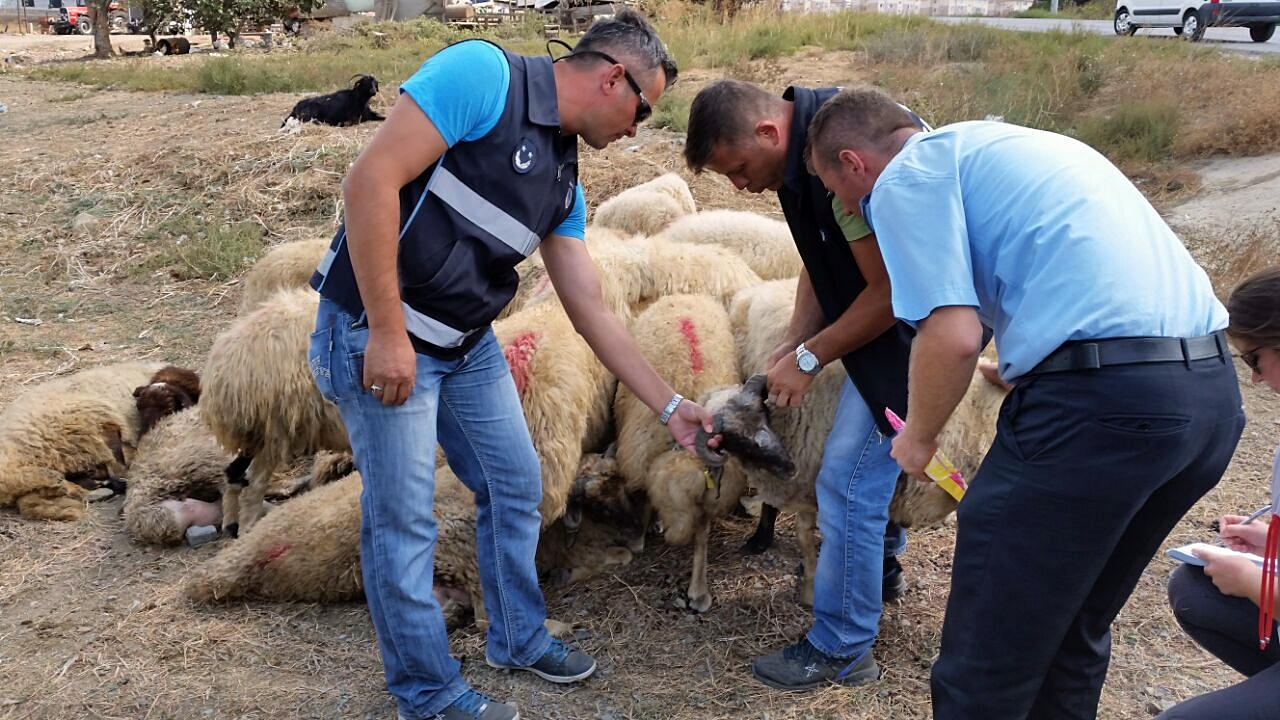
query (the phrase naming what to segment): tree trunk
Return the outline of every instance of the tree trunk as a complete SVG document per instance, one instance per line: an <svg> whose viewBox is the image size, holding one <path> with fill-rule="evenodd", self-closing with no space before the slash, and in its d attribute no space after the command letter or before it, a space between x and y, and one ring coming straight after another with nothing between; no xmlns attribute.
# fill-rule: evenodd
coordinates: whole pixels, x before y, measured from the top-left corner
<svg viewBox="0 0 1280 720"><path fill-rule="evenodd" d="M108 58L112 56L113 52L110 40L110 13L109 8L110 0L91 0L94 43L94 57L99 58Z"/></svg>

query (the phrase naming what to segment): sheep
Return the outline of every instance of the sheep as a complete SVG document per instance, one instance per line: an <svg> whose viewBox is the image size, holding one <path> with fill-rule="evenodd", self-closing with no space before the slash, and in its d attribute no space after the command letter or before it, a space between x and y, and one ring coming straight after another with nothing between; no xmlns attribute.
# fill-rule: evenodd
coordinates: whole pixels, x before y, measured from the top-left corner
<svg viewBox="0 0 1280 720"><path fill-rule="evenodd" d="M222 504L224 532L233 537L256 522L262 511L267 485L274 472L299 457L323 450L350 451L350 444L338 409L321 395L307 365L307 352L318 306L318 296L311 288L283 289L256 310L242 317L215 339L203 371L202 418L224 449L250 459L247 484L231 476Z"/></svg>
<svg viewBox="0 0 1280 720"><path fill-rule="evenodd" d="M647 267L648 257L642 248L627 244L628 236L617 231L592 225L586 229L585 243L599 273L602 291L607 306L625 321L629 321L633 293L618 283L616 278L633 276ZM545 300L557 297L539 252L535 252L517 267L520 280L517 290L511 301L500 313L497 319L501 320L522 309Z"/></svg>
<svg viewBox="0 0 1280 720"><path fill-rule="evenodd" d="M814 484L826 437L830 433L845 369L838 363L831 363L816 376L800 407L774 410L771 418L764 408L766 390L762 375L749 379L732 403L714 403L717 431L722 433L724 449L732 453L736 445L750 446L762 427L771 427L790 451L796 470L779 474L775 468L761 467L760 459L739 452L744 461L757 467L748 473L764 504L797 514L797 532L802 551L805 575L800 591L801 601L811 605L813 572L816 567L816 493ZM741 367L759 369L784 332L794 300L794 282L774 281L739 293L730 309L730 317L735 330ZM972 476L993 439L999 406L1006 391L989 383L976 369L968 392L941 435L939 444L966 477ZM899 477L888 512L891 519L904 527L928 525L941 521L955 509L956 501L935 484L918 482L904 475ZM715 454L703 453L712 462Z"/></svg>
<svg viewBox="0 0 1280 720"><path fill-rule="evenodd" d="M617 382L574 328L558 300L549 300L531 306L494 324L494 332L508 362L542 468L543 497L540 506L544 528L564 514L582 453L603 446L609 431L610 407Z"/></svg>
<svg viewBox="0 0 1280 720"><path fill-rule="evenodd" d="M364 595L359 553L361 479L357 471L348 476L285 503L189 575L181 588L188 601L204 604L253 599L274 601L341 602L360 600ZM475 498L446 465L437 468L434 514L437 521L438 537L434 555L433 590L446 615L448 627L453 630L468 612L474 612L478 622L483 622L484 614L475 547ZM587 577L581 572L548 564L557 559L572 558L595 549L584 542L576 554L558 545L553 537L539 545L538 566L547 573L558 572L572 578ZM548 629L563 633L564 624L547 620ZM546 552L553 560L543 559Z"/></svg>
<svg viewBox="0 0 1280 720"><path fill-rule="evenodd" d="M0 415L0 507L15 507L22 516L33 519L73 521L84 517L86 490L114 481L127 467L138 442L141 423L131 392L139 385L147 383L163 363L126 363L89 369L36 386L19 395Z"/></svg>
<svg viewBox="0 0 1280 720"><path fill-rule="evenodd" d="M706 556L711 521L728 514L737 504L746 488L746 475L736 462L724 464L711 475L705 465L681 448L673 448L667 429L655 421L652 411L629 390L620 387L614 404L617 429L617 463L629 490L645 492L664 527L664 539L673 544L684 544L694 539L693 567L686 595L689 607L703 613L712 603L706 577ZM675 295L658 299L637 318L631 329L643 353L680 393L695 399L715 389L738 382L738 371L728 317L721 303L709 296Z"/></svg>
<svg viewBox="0 0 1280 720"><path fill-rule="evenodd" d="M202 419L200 406L164 417L140 442L130 470L130 487L122 511L127 535L137 544L174 545L181 542L188 527L195 525L220 525L222 515L221 500L228 484L224 469L232 458L219 444ZM320 452L313 458L310 472L299 479L290 467L273 475L266 494L268 498L283 499L350 474L352 468L350 454Z"/></svg>
<svg viewBox="0 0 1280 720"><path fill-rule="evenodd" d="M162 368L152 376L149 383L134 389L133 394L140 419L140 436L149 432L161 418L191 407L198 402L200 394L199 376L192 370L170 365Z"/></svg>
<svg viewBox="0 0 1280 720"><path fill-rule="evenodd" d="M201 419L201 408L197 406L163 418L140 442L136 458L130 469L130 488L123 507L125 530L130 539L141 544L173 545L181 542L188 527L194 525L216 525L222 520L220 502L225 483L223 468L231 457L218 443Z"/></svg>
<svg viewBox="0 0 1280 720"><path fill-rule="evenodd" d="M583 455L570 497L568 509L560 521L545 530L539 544L538 559L540 572L551 574L551 581L560 584L579 582L612 567L627 565L643 547L650 509L646 493L630 490L618 467L615 442L603 453L587 453Z"/></svg>
<svg viewBox="0 0 1280 720"><path fill-rule="evenodd" d="M751 212L731 210L713 210L680 217L657 234L655 238L675 243L713 244L727 248L737 254L761 279L768 280L797 277L804 267L786 223Z"/></svg>
<svg viewBox="0 0 1280 720"><path fill-rule="evenodd" d="M587 228L586 245L598 270L605 303L625 321L660 297L675 294L707 294L718 298L726 305L739 290L761 283L761 279L743 260L724 248L712 245L676 244L659 238L629 237L615 231L593 225ZM536 255L521 265L521 285L511 305L524 308L555 296L540 257Z"/></svg>
<svg viewBox="0 0 1280 720"><path fill-rule="evenodd" d="M276 246L256 262L244 276L242 293L238 315L244 315L252 311L281 289L305 287L330 246L330 240L326 238L317 238L284 243Z"/></svg>
<svg viewBox="0 0 1280 720"><path fill-rule="evenodd" d="M380 121L386 118L369 108L369 102L378 92L378 83L373 76L360 74L353 76L353 87L324 95L305 98L297 102L280 127L285 126L290 118L301 122L318 122L336 126L348 126L367 121Z"/></svg>
<svg viewBox="0 0 1280 720"><path fill-rule="evenodd" d="M217 554L190 574L183 586L183 592L192 602L207 603L246 599L316 602L339 602L361 599L362 583L359 567L360 492L362 486L357 472L344 478L288 501L242 534L236 542L224 545Z"/></svg>
<svg viewBox="0 0 1280 720"><path fill-rule="evenodd" d="M657 178L625 190L600 204L593 217L594 224L632 234L652 235L658 232L678 218L696 212L696 207L687 183L676 173L667 173Z"/></svg>

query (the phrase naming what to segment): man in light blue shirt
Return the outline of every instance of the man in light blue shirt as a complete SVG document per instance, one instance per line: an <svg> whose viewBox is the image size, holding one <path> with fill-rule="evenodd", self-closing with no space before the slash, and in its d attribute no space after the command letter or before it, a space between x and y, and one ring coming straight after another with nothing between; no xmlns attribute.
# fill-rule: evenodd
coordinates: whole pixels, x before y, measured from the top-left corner
<svg viewBox="0 0 1280 720"><path fill-rule="evenodd" d="M1115 167L1088 146L1059 135L999 123L963 122L923 135L898 105L880 91L853 88L830 100L811 122L806 160L845 205L859 201L879 241L890 280L895 315L918 328L911 354L907 424L894 440L892 454L906 472L918 477L937 448L937 435L962 397L978 360L983 323L994 328L1001 375L1015 385L1002 407L995 441L960 507L952 583L940 653L932 674L933 711L936 719L1093 718L1107 670L1111 624L1153 554L1184 512L1217 483L1231 456L1244 422L1236 378L1222 330L1228 319L1205 274L1146 200Z"/></svg>

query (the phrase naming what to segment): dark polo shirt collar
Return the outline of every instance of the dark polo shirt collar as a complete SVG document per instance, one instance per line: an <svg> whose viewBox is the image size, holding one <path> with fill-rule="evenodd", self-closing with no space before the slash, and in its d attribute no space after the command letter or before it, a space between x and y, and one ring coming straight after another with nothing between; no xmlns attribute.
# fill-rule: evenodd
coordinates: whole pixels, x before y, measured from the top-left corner
<svg viewBox="0 0 1280 720"><path fill-rule="evenodd" d="M783 186L792 193L802 194L806 192L810 177L804 161L804 148L808 122L816 112L818 107L817 96L813 90L796 86L790 86L784 92L782 98L793 103L785 172Z"/></svg>

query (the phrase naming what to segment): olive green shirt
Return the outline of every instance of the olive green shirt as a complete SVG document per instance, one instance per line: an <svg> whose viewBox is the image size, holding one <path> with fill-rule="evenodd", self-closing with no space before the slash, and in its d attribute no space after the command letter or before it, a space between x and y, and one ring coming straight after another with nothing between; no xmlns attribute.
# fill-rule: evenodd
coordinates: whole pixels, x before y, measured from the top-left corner
<svg viewBox="0 0 1280 720"><path fill-rule="evenodd" d="M852 242L871 235L872 231L859 214L855 213L846 213L843 205L837 196L832 195L831 204L836 219L844 234L846 241Z"/></svg>

